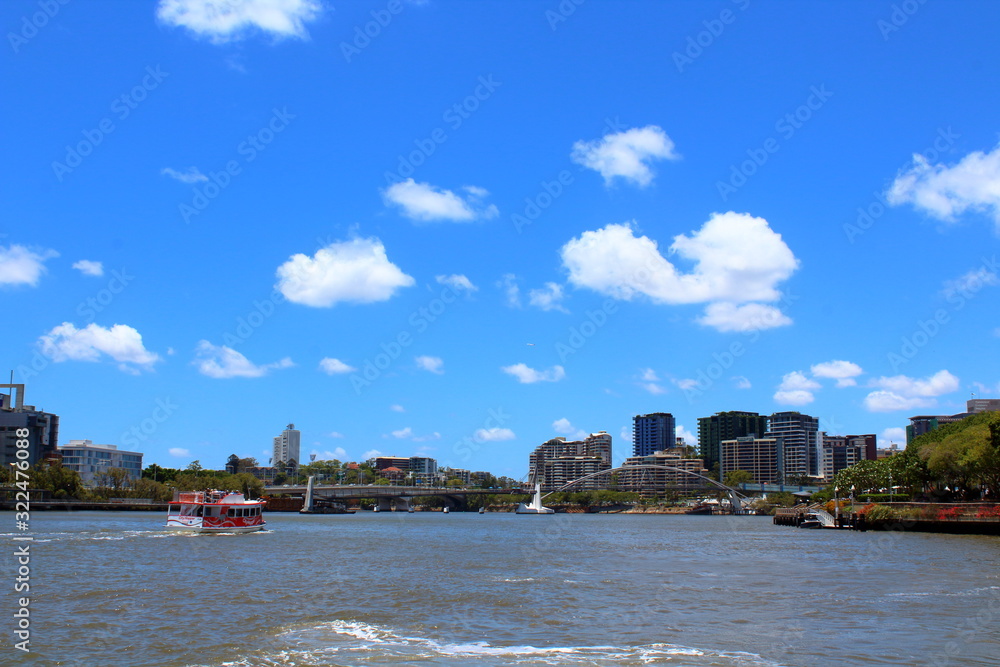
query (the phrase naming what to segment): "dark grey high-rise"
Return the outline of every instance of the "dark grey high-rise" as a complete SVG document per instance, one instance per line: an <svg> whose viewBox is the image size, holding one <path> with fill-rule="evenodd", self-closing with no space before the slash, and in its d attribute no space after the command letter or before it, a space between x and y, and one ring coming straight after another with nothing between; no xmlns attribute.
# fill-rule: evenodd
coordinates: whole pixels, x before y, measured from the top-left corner
<svg viewBox="0 0 1000 667"><path fill-rule="evenodd" d="M667 450L676 446L676 438L675 419L671 413L652 413L644 415L636 415L633 420L633 456L651 456L654 452Z"/></svg>
<svg viewBox="0 0 1000 667"><path fill-rule="evenodd" d="M712 417L698 418L698 435L700 454L704 460L706 469L712 470L715 465L721 461L721 447L720 443L724 440L733 440L743 437L763 437L768 428L768 418L755 412L733 411L715 413Z"/></svg>

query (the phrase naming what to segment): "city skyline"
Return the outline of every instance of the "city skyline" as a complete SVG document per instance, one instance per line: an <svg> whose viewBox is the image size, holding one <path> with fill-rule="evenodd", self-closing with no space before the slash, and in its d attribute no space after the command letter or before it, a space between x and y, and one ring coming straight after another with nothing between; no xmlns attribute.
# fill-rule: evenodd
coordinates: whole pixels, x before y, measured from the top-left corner
<svg viewBox="0 0 1000 667"><path fill-rule="evenodd" d="M604 429L613 436L617 460L630 455L633 415L668 412L689 444L697 444L698 418L733 410L808 413L830 435L870 433L902 445L910 416L961 414L970 396L1000 396L1000 372L983 359L1000 344L1000 324L991 308L1000 279L995 253L1000 222L1000 127L983 112L999 95L988 83L1000 72L992 30L1000 8L987 3L926 4L900 22L890 1L860 5L654 4L486 5L404 1L332 7L307 0L289 1L268 21L238 5L219 15L183 13L178 2L61 4L41 21L37 1L0 5L11 67L3 74L12 101L0 112L11 131L3 166L6 224L0 228L0 294L7 314L5 371L27 385L31 405L60 416L60 441L87 440L145 453L145 462L180 468L196 459L219 468L231 453L267 462L276 428L293 421L301 429L301 458L364 460L378 454L433 457L442 465L521 478L529 452L555 435L575 439ZM963 25L961 39L940 26Z"/></svg>

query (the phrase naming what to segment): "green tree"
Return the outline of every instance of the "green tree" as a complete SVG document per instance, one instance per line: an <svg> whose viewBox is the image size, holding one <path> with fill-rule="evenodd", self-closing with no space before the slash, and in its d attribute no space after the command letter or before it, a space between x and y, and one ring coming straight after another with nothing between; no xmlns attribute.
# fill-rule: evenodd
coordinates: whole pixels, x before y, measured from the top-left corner
<svg viewBox="0 0 1000 667"><path fill-rule="evenodd" d="M200 460L194 460L187 466L186 470L194 472L199 472L203 470L202 464L201 466Z"/></svg>
<svg viewBox="0 0 1000 667"><path fill-rule="evenodd" d="M54 499L80 499L86 496L86 491L79 475L76 471L64 467L58 462L50 463L46 461L40 461L29 472L29 484L31 488L41 489L49 491Z"/></svg>
<svg viewBox="0 0 1000 667"><path fill-rule="evenodd" d="M741 484L754 482L753 475L749 472L741 469L729 471L725 474L725 478L723 483L727 486L735 488Z"/></svg>

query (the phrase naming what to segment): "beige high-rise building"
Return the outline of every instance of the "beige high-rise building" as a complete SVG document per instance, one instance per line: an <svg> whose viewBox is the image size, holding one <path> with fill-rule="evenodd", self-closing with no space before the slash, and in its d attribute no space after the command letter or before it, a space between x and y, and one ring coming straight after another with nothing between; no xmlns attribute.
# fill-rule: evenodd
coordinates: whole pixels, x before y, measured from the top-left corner
<svg viewBox="0 0 1000 667"><path fill-rule="evenodd" d="M273 444L272 466L276 465L280 462L284 462L286 465L293 462L296 467L301 463L300 454L300 432L294 428L294 424L288 424L285 430L278 436L274 437Z"/></svg>

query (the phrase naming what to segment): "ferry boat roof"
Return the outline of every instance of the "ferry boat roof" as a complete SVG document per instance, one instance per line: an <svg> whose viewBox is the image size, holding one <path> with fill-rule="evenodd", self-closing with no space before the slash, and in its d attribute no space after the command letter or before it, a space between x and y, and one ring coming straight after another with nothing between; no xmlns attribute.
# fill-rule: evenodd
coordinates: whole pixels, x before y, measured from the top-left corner
<svg viewBox="0 0 1000 667"><path fill-rule="evenodd" d="M234 492L211 490L206 491L190 492L179 492L173 501L168 501L172 504L201 504L214 505L218 504L231 505L251 505L264 504L264 500L247 500L242 493Z"/></svg>

